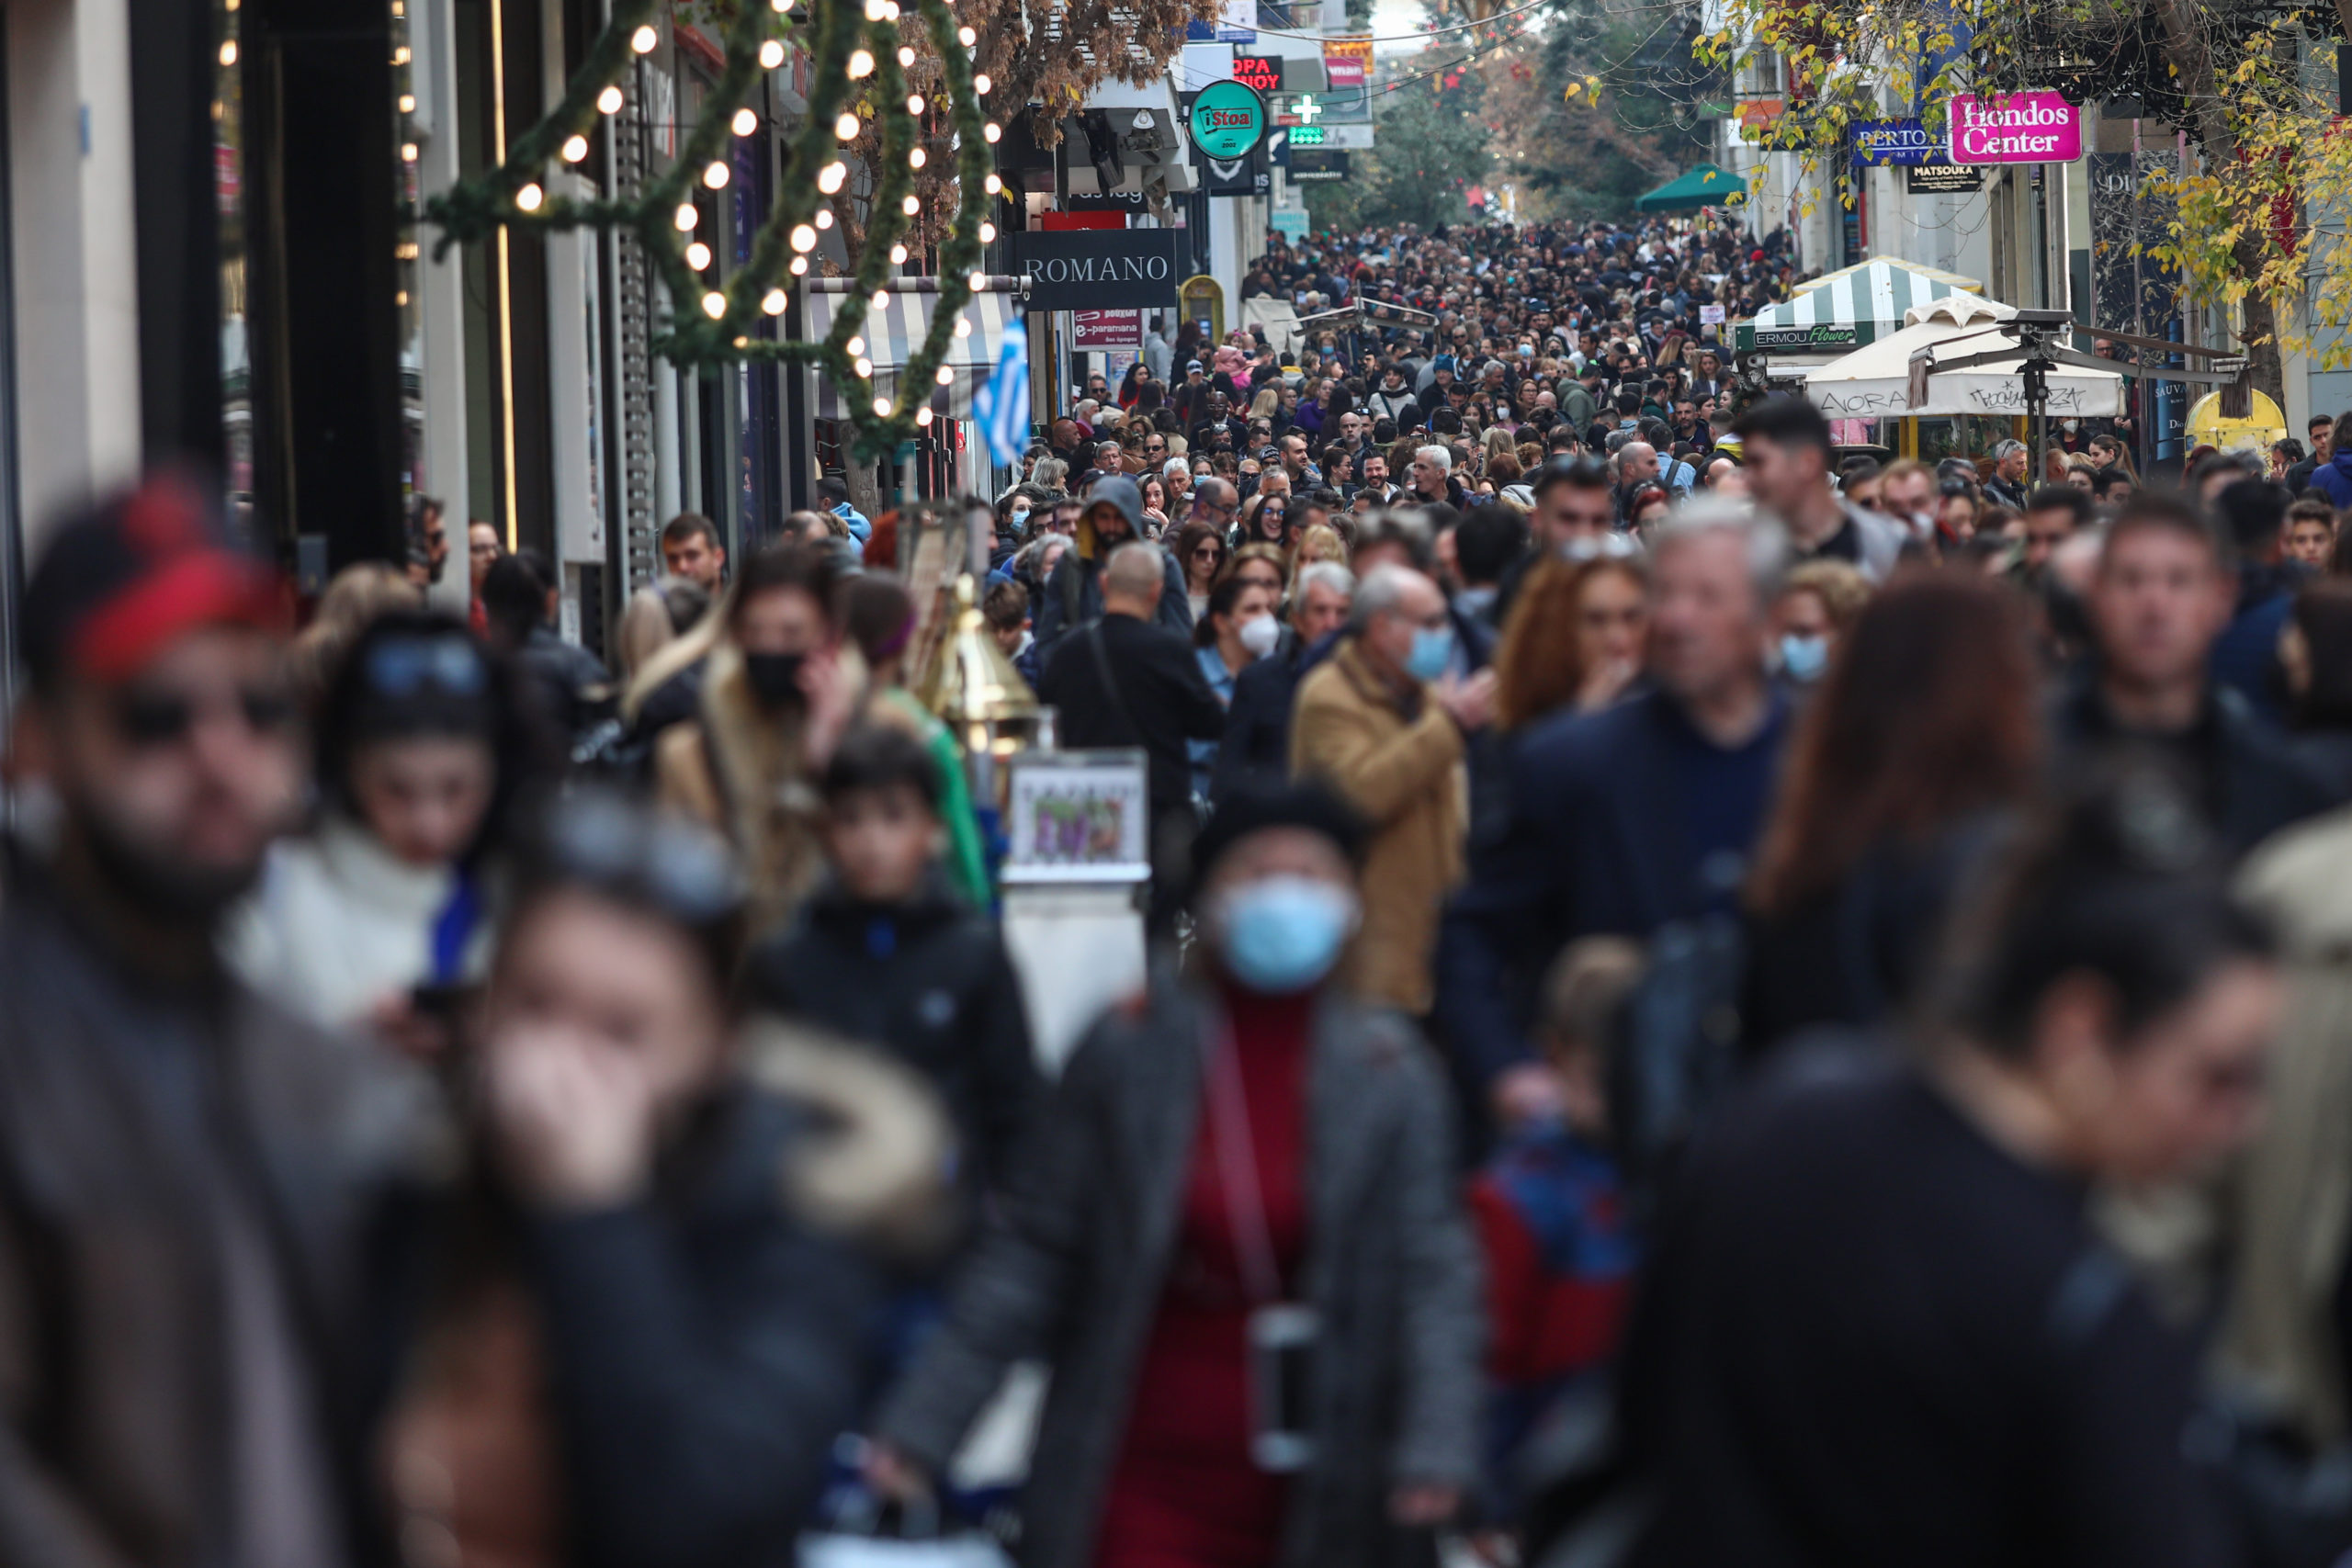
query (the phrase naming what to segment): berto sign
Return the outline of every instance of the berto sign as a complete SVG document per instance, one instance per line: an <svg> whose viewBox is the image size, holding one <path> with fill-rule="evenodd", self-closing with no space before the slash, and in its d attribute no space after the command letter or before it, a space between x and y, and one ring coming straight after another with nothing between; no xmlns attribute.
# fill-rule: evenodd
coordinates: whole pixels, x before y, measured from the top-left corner
<svg viewBox="0 0 2352 1568"><path fill-rule="evenodd" d="M1955 97L1950 104L1950 141L1952 163L1962 164L2059 163L2077 161L2082 155L2082 112L2053 91L2012 94L1994 98Z"/></svg>
<svg viewBox="0 0 2352 1568"><path fill-rule="evenodd" d="M1172 228L1027 232L1016 236L1019 264L1031 281L1030 309L1051 310L1146 308L1175 305L1182 275L1178 262L1182 232Z"/></svg>

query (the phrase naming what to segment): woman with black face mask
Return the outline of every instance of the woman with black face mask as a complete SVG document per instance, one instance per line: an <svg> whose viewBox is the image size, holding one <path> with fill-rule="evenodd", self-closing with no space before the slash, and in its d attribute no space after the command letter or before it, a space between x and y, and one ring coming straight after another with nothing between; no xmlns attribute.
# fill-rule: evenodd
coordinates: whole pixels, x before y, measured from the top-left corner
<svg viewBox="0 0 2352 1568"><path fill-rule="evenodd" d="M725 833L741 856L751 886L753 925L762 931L783 922L813 885L821 860L812 831L818 799L812 784L864 698L866 670L855 648L843 642L835 601L838 574L831 556L796 544L764 549L747 562L735 585L723 631L710 654L695 718L663 731L655 749L661 800Z"/></svg>

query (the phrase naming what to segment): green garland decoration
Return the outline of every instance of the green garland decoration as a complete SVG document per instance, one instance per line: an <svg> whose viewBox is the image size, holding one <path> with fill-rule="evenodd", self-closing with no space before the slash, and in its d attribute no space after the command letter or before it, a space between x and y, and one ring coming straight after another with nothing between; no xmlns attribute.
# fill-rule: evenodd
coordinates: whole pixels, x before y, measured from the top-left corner
<svg viewBox="0 0 2352 1568"><path fill-rule="evenodd" d="M638 54L631 39L652 24L659 0L614 0L609 21L558 105L511 146L505 162L425 201L421 217L442 231L433 252L437 262L452 245L491 238L501 227L554 231L585 228L632 231L656 265L671 297L673 319L651 347L681 367L748 362L816 366L841 392L860 460L876 460L926 425L938 372L983 262L982 227L993 170L989 149L997 128L983 118L967 46L946 0L913 0L913 7L943 64L950 126L956 134L955 221L939 249L938 302L926 337L899 372L894 397L877 398L871 364L853 350L872 303L895 279L889 252L910 228L920 126L908 104L898 0L743 0L726 33L724 70L673 167L630 201L548 196L541 173L572 138L592 135L604 118L598 98L619 86ZM748 261L718 289L708 289L686 262L689 231L677 224L706 169L721 159L732 125L763 72L762 48L790 39L808 50L813 62L806 122L790 140L773 211L752 240ZM794 258L813 250L816 212L847 175L835 123L869 76L864 98L882 130L865 241L826 338L814 342L757 337L754 328L782 313Z"/></svg>

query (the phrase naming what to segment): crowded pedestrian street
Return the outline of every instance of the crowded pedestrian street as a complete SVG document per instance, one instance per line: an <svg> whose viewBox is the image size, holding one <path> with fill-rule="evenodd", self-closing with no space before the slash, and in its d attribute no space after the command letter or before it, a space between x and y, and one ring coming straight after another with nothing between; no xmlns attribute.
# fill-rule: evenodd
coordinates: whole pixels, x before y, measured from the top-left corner
<svg viewBox="0 0 2352 1568"><path fill-rule="evenodd" d="M220 7L8 6L0 359L0 1568L2348 1568L2352 1540L2352 423L2335 11L2188 17L2159 0L2113 21L2047 6L1633 6L1619 0L1062 1L226 0Z"/></svg>

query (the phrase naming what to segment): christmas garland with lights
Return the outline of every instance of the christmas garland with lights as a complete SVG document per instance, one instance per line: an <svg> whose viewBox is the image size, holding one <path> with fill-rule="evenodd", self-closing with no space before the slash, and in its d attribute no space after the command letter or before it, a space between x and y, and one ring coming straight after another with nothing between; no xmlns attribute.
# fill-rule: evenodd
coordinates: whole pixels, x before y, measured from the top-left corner
<svg viewBox="0 0 2352 1568"><path fill-rule="evenodd" d="M990 85L971 70L972 28L960 27L945 0L911 0L943 69L956 165L956 218L939 247L938 302L924 340L899 371L894 396L878 395L861 334L869 308L882 307L907 249L899 243L921 209L913 176L925 160L918 119L928 106L908 90L905 70L915 55L901 35L899 0L742 0L725 33L725 66L674 165L628 201L550 196L542 182L549 161L576 165L589 154L589 134L626 103L621 81L637 58L659 45L655 0L615 0L609 21L555 108L510 146L505 162L427 200L421 216L439 229L436 261L454 244L490 238L502 227L547 231L628 229L638 236L669 291L673 317L652 350L680 367L750 362L815 366L839 389L858 457L872 461L932 423L931 395L951 377L941 367L951 341L971 330L963 313L980 281L988 202L968 193L1001 191L989 152L1000 128L985 119L978 101ZM752 134L760 122L747 102L761 74L784 63L786 39L798 40L811 56L807 120L790 139L773 210L753 238L747 261L718 289L706 287L686 254L701 218L691 197L695 180L717 191L729 181L726 138ZM863 129L861 110L879 121L881 152L872 175L865 238L825 339L810 342L754 336L754 327L785 312L792 280L807 275L824 203L850 176L842 151Z"/></svg>

